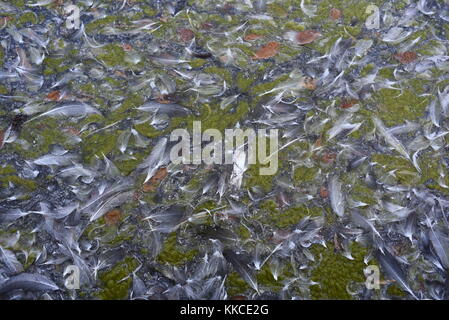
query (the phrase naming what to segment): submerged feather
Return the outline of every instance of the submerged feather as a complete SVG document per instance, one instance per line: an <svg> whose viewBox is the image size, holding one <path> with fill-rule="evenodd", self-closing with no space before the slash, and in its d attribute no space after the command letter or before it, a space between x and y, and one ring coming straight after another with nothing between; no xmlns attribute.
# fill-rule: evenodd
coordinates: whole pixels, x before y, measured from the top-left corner
<svg viewBox="0 0 449 320"><path fill-rule="evenodd" d="M20 289L27 291L52 291L59 290L59 287L55 283L45 276L38 274L24 273L20 274L12 277L0 284L0 294L4 294L11 291Z"/></svg>

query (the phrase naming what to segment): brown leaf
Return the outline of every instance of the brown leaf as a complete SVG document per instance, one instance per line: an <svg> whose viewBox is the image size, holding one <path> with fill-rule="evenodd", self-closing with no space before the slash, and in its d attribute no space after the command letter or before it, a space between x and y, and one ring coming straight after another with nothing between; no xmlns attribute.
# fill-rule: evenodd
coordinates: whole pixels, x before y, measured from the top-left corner
<svg viewBox="0 0 449 320"><path fill-rule="evenodd" d="M120 211L121 210L115 209L112 210L105 214L105 220L107 225L113 225L117 224L120 220L122 215Z"/></svg>
<svg viewBox="0 0 449 320"><path fill-rule="evenodd" d="M341 18L342 14L341 10L340 10L336 8L332 8L329 15L332 20L337 20Z"/></svg>
<svg viewBox="0 0 449 320"><path fill-rule="evenodd" d="M323 187L321 187L319 192L320 196L320 197L325 198L327 198L329 195L329 190L328 192L327 188Z"/></svg>
<svg viewBox="0 0 449 320"><path fill-rule="evenodd" d="M2 130L0 130L0 149L3 147L4 143L4 131Z"/></svg>
<svg viewBox="0 0 449 320"><path fill-rule="evenodd" d="M158 170L149 181L148 183L144 184L142 190L145 192L151 192L155 191L157 186L168 174L168 170L164 167Z"/></svg>
<svg viewBox="0 0 449 320"><path fill-rule="evenodd" d="M244 38L245 41L251 41L256 40L262 38L262 37L263 36L252 33L249 33L251 34L247 34Z"/></svg>
<svg viewBox="0 0 449 320"><path fill-rule="evenodd" d="M54 90L56 91L53 91L48 94L46 98L52 101L59 101L60 99L60 91L58 90Z"/></svg>
<svg viewBox="0 0 449 320"><path fill-rule="evenodd" d="M201 24L201 28L204 30L208 30L214 27L214 24L211 22L205 22Z"/></svg>
<svg viewBox="0 0 449 320"><path fill-rule="evenodd" d="M342 102L339 106L340 108L344 108L345 109L350 108L359 102L355 99L352 99L348 100L346 99L342 101Z"/></svg>
<svg viewBox="0 0 449 320"><path fill-rule="evenodd" d="M174 103L176 98L171 95L167 94L163 94L156 97L156 101L163 104L167 104Z"/></svg>
<svg viewBox="0 0 449 320"><path fill-rule="evenodd" d="M134 48L129 44L123 44L122 47L124 50L125 51L130 51Z"/></svg>
<svg viewBox="0 0 449 320"><path fill-rule="evenodd" d="M304 78L303 78L299 81L299 85L302 89L303 88L310 90L315 90L317 85L317 81L314 79L310 77L306 77Z"/></svg>
<svg viewBox="0 0 449 320"><path fill-rule="evenodd" d="M401 53L398 53L393 56L397 59L397 60L403 64L411 63L417 59L417 54L414 52L405 52Z"/></svg>
<svg viewBox="0 0 449 320"><path fill-rule="evenodd" d="M327 164L332 163L336 158L336 154L334 153L325 152L322 157L322 161Z"/></svg>
<svg viewBox="0 0 449 320"><path fill-rule="evenodd" d="M260 59L264 59L269 58L275 56L278 52L280 46L281 45L277 42L272 41L274 42L269 42L264 46L258 50L252 58L253 59L255 60Z"/></svg>
<svg viewBox="0 0 449 320"><path fill-rule="evenodd" d="M178 30L178 34L179 34L181 40L185 42L187 42L193 39L194 37L195 36L193 31L189 29L185 28L182 28Z"/></svg>
<svg viewBox="0 0 449 320"><path fill-rule="evenodd" d="M306 31L301 31L297 33L296 38L297 41L300 45L312 43L314 41L320 36L321 36L321 33L317 31L309 30L304 30Z"/></svg>
<svg viewBox="0 0 449 320"><path fill-rule="evenodd" d="M79 136L81 132L77 129L74 127L64 127L63 130L68 133L74 135Z"/></svg>

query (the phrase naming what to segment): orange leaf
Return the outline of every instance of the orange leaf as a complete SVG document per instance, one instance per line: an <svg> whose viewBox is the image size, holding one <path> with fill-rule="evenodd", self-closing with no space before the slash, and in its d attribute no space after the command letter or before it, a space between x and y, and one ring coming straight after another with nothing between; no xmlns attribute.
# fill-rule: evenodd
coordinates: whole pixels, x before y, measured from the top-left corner
<svg viewBox="0 0 449 320"><path fill-rule="evenodd" d="M120 210L116 209L114 209L105 214L105 220L107 225L113 225L117 224L120 220L121 218L121 214Z"/></svg>
<svg viewBox="0 0 449 320"><path fill-rule="evenodd" d="M317 81L315 79L308 77L304 80L304 87L309 90L315 90L316 88L316 83Z"/></svg>
<svg viewBox="0 0 449 320"><path fill-rule="evenodd" d="M192 40L194 37L195 36L192 30L186 28L182 28L178 30L178 33L182 41L186 42Z"/></svg>
<svg viewBox="0 0 449 320"><path fill-rule="evenodd" d="M328 164L333 162L336 158L336 154L327 152L325 152L322 157L322 161Z"/></svg>
<svg viewBox="0 0 449 320"><path fill-rule="evenodd" d="M47 97L46 98L53 101L59 101L60 99L60 91L56 90L51 92L47 95Z"/></svg>
<svg viewBox="0 0 449 320"><path fill-rule="evenodd" d="M320 197L325 198L327 198L329 196L329 192L328 191L325 187L321 187L319 192L320 196Z"/></svg>
<svg viewBox="0 0 449 320"><path fill-rule="evenodd" d="M403 64L411 63L417 59L417 54L414 52L405 52L401 53L398 53L393 56L397 59L397 60Z"/></svg>
<svg viewBox="0 0 449 320"><path fill-rule="evenodd" d="M258 50L252 58L253 60L270 58L271 57L275 56L278 52L280 45L278 42L273 42L275 41L267 43L265 46L264 46Z"/></svg>
<svg viewBox="0 0 449 320"><path fill-rule="evenodd" d="M317 31L309 30L304 30L306 31L301 31L297 33L296 38L297 41L300 45L312 43L314 41L320 36L321 36L321 33Z"/></svg>
<svg viewBox="0 0 449 320"><path fill-rule="evenodd" d="M346 108L350 108L359 102L357 101L359 100L353 99L349 99L351 100L343 100L339 107L341 108L348 109Z"/></svg>
<svg viewBox="0 0 449 320"><path fill-rule="evenodd" d="M337 20L341 18L342 14L341 10L340 10L336 8L332 8L329 15L332 20Z"/></svg>
<svg viewBox="0 0 449 320"><path fill-rule="evenodd" d="M244 38L245 41L251 41L256 40L262 38L262 37L263 36L252 33L249 33L251 34L247 34Z"/></svg>
<svg viewBox="0 0 449 320"><path fill-rule="evenodd" d="M168 170L164 167L165 168L160 168L153 176L148 183L144 184L142 189L143 189L144 192L151 192L155 191L157 186L168 174Z"/></svg>
<svg viewBox="0 0 449 320"><path fill-rule="evenodd" d="M130 51L134 48L129 44L123 44L122 47L124 50L125 51Z"/></svg>

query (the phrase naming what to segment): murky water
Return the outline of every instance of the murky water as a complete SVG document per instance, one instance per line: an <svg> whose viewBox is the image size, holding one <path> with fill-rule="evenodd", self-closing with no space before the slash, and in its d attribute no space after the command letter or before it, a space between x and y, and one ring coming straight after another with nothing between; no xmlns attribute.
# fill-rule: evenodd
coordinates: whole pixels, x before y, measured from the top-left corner
<svg viewBox="0 0 449 320"><path fill-rule="evenodd" d="M72 7L59 0L13 0L0 2L0 298L11 299L446 299L449 261L449 238L447 212L449 206L448 115L449 100L448 1L372 0L190 1L76 1ZM235 152L230 163L174 163L169 154L177 142L169 139L175 129L186 129L190 135L197 120L203 133L212 128L224 136L227 129L279 131L278 148L267 152L278 160L275 174L263 175L261 170L267 166L260 157L251 165L244 152ZM259 139L255 139L257 149L263 151Z"/></svg>

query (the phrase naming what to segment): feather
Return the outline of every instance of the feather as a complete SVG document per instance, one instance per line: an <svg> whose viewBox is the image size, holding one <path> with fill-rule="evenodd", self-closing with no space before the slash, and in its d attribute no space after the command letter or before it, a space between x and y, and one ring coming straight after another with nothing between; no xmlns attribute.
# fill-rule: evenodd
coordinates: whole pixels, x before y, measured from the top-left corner
<svg viewBox="0 0 449 320"><path fill-rule="evenodd" d="M24 212L19 209L11 209L5 212L1 213L0 214L0 222L12 222L20 218L28 215L30 213L28 212Z"/></svg>
<svg viewBox="0 0 449 320"><path fill-rule="evenodd" d="M449 245L447 237L445 237L439 230L435 230L432 226L429 232L429 239L443 267L447 270L449 267Z"/></svg>
<svg viewBox="0 0 449 320"><path fill-rule="evenodd" d="M409 30L407 31L400 27L393 27L383 36L382 40L385 42L395 44L399 43L403 41L409 37L412 33L413 32Z"/></svg>
<svg viewBox="0 0 449 320"><path fill-rule="evenodd" d="M335 214L336 213L338 216L342 217L345 211L345 206L344 202L345 202L343 193L341 189L341 183L339 182L337 177L332 177L332 178L329 183L329 192L331 204L331 206Z"/></svg>
<svg viewBox="0 0 449 320"><path fill-rule="evenodd" d="M306 15L309 17L313 17L317 16L315 14L317 10L317 6L315 5L306 5L304 2L304 0L301 0L300 7L301 9L304 13Z"/></svg>
<svg viewBox="0 0 449 320"><path fill-rule="evenodd" d="M400 286L405 290L411 294L415 299L418 299L407 283L406 275L404 271L402 270L401 266L394 256L389 253L388 250L384 250L384 253L377 251L375 255L380 264L388 276L395 280L398 284Z"/></svg>
<svg viewBox="0 0 449 320"><path fill-rule="evenodd" d="M64 169L58 172L57 175L58 175L65 178L70 178L74 180L78 179L79 177L83 177L82 180L85 183L90 183L94 180L97 175L96 172L85 168L80 164L76 163L75 165Z"/></svg>
<svg viewBox="0 0 449 320"><path fill-rule="evenodd" d="M82 206L81 206L80 210L83 211L90 208L95 204L117 193L123 192L132 188L132 185L130 180L128 179L124 179L109 187L102 192L98 194L93 196Z"/></svg>
<svg viewBox="0 0 449 320"><path fill-rule="evenodd" d="M0 294L4 294L11 291L19 289L27 291L52 291L59 290L59 287L52 281L45 276L38 274L24 273L20 274L12 277L0 284Z"/></svg>
<svg viewBox="0 0 449 320"><path fill-rule="evenodd" d="M441 107L444 115L446 116L448 115L449 101L449 86L447 86L441 93L438 87L438 96L440 104Z"/></svg>
<svg viewBox="0 0 449 320"><path fill-rule="evenodd" d="M131 136L131 132L130 130L126 130L121 133L117 139L118 148L121 153L124 153L126 150L127 149L129 140Z"/></svg>
<svg viewBox="0 0 449 320"><path fill-rule="evenodd" d="M363 216L356 211L355 210L351 212L351 220L358 226L364 229L366 229L370 230L379 237L382 237L376 229L373 223Z"/></svg>
<svg viewBox="0 0 449 320"><path fill-rule="evenodd" d="M131 295L133 299L141 297L145 295L147 289L143 281L136 275L133 276L132 291Z"/></svg>
<svg viewBox="0 0 449 320"><path fill-rule="evenodd" d="M252 270L249 268L247 264L243 262L240 256L229 249L224 249L223 254L227 261L229 261L232 265L235 271L251 286L254 290L258 292L258 285L256 279L253 274Z"/></svg>
<svg viewBox="0 0 449 320"><path fill-rule="evenodd" d="M95 210L95 212L91 214L90 222L94 221L100 218L109 211L115 207L116 207L120 205L133 197L134 191L127 191L125 192L120 192L107 199L103 204L99 206L97 210Z"/></svg>
<svg viewBox="0 0 449 320"><path fill-rule="evenodd" d="M45 40L33 30L30 28L20 29L19 32L20 34L34 42L43 48L46 48L48 43L49 43L50 39L47 39Z"/></svg>
<svg viewBox="0 0 449 320"><path fill-rule="evenodd" d="M246 161L246 153L244 149L242 148L237 148L239 149L235 150L234 157L234 162L233 171L230 180L230 184L236 188L237 189L239 189L241 185L243 177L243 175L246 170L247 169L245 165Z"/></svg>
<svg viewBox="0 0 449 320"><path fill-rule="evenodd" d="M72 154L56 155L49 154L38 158L33 161L33 163L37 165L48 166L66 166L71 164L73 160L75 160L77 156Z"/></svg>
<svg viewBox="0 0 449 320"><path fill-rule="evenodd" d="M47 206L44 206L42 202L41 205L41 211L31 211L31 213L34 213L42 215L46 217L46 218L57 219L63 219L72 213L72 212L78 208L79 204L77 203L73 203L67 206L63 207L56 208L54 211L49 211Z"/></svg>
<svg viewBox="0 0 449 320"><path fill-rule="evenodd" d="M345 130L351 130L347 133L349 134L359 129L362 123L359 123L353 124L348 121L352 118L352 114L348 114L343 116L336 121L334 125L328 132L328 140L330 140Z"/></svg>
<svg viewBox="0 0 449 320"><path fill-rule="evenodd" d="M18 261L15 255L12 251L5 249L1 246L0 247L0 262L4 264L9 274L15 274L23 272L23 268L22 264Z"/></svg>
<svg viewBox="0 0 449 320"><path fill-rule="evenodd" d="M418 10L422 13L426 15L431 15L435 14L435 12L430 10L426 8L427 6L427 0L419 0L418 4L417 5Z"/></svg>
<svg viewBox="0 0 449 320"><path fill-rule="evenodd" d="M376 117L374 117L373 121L374 121L376 128L381 136L383 137L388 144L396 150L396 151L407 159L410 160L408 153L402 143L396 138L388 132L388 131L381 120Z"/></svg>
<svg viewBox="0 0 449 320"><path fill-rule="evenodd" d="M429 106L429 116L432 122L435 126L439 128L440 126L440 119L441 111L437 105L437 101L435 100L433 100Z"/></svg>
<svg viewBox="0 0 449 320"><path fill-rule="evenodd" d="M148 168L147 174L146 178L144 182L145 184L153 176L158 169L164 162L164 156L167 144L168 139L164 137L159 140L152 150L150 155L137 167L139 169Z"/></svg>
<svg viewBox="0 0 449 320"><path fill-rule="evenodd" d="M28 122L32 121L39 118L47 116L52 117L83 117L89 114L95 113L100 114L98 110L86 104L82 103L70 103L55 108L41 114L27 121Z"/></svg>
<svg viewBox="0 0 449 320"><path fill-rule="evenodd" d="M141 106L137 108L137 110L147 112L153 112L164 113L182 115L190 113L190 110L181 106L177 104L165 104L152 101L148 102Z"/></svg>
<svg viewBox="0 0 449 320"><path fill-rule="evenodd" d="M412 213L413 214L410 214L401 226L400 230L402 234L410 240L410 242L413 242L413 235L415 234L416 228L416 224L417 220L416 215Z"/></svg>

